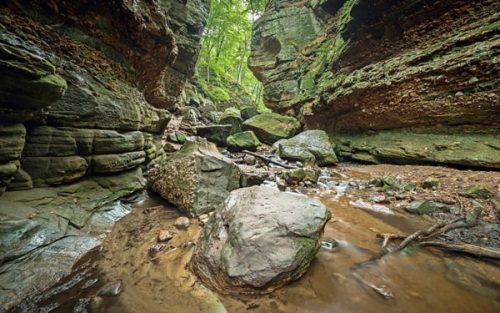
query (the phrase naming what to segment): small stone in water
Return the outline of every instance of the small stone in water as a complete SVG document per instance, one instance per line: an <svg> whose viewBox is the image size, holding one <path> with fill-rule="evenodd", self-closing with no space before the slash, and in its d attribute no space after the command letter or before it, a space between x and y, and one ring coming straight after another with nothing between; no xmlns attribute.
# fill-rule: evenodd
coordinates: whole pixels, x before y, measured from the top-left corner
<svg viewBox="0 0 500 313"><path fill-rule="evenodd" d="M326 239L322 241L321 242L321 248L329 250L332 250L338 247L338 242L334 239Z"/></svg>
<svg viewBox="0 0 500 313"><path fill-rule="evenodd" d="M189 218L185 217L180 217L176 219L174 223L174 226L179 229L187 229L190 225L190 223Z"/></svg>
<svg viewBox="0 0 500 313"><path fill-rule="evenodd" d="M195 244L195 243L191 241L187 241L189 242L185 242L182 244L182 248L190 248L196 245Z"/></svg>
<svg viewBox="0 0 500 313"><path fill-rule="evenodd" d="M121 280L117 280L119 281L112 282L105 285L99 290L98 295L99 296L104 297L117 296L123 289L123 285Z"/></svg>
<svg viewBox="0 0 500 313"><path fill-rule="evenodd" d="M149 248L148 252L150 256L153 256L159 252L165 249L167 245L163 243L157 243L159 244L155 244Z"/></svg>
<svg viewBox="0 0 500 313"><path fill-rule="evenodd" d="M173 234L169 231L167 230L160 230L157 237L158 241L163 242L167 241L173 238Z"/></svg>

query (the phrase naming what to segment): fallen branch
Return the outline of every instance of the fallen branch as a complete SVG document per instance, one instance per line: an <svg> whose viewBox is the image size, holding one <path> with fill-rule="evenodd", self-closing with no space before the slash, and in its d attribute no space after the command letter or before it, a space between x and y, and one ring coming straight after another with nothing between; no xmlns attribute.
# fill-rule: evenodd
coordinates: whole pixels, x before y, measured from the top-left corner
<svg viewBox="0 0 500 313"><path fill-rule="evenodd" d="M383 239L382 247L386 253L388 253L387 246L390 240L395 239L404 239L407 237L401 234L382 233L380 233L376 236Z"/></svg>
<svg viewBox="0 0 500 313"><path fill-rule="evenodd" d="M462 217L457 218L448 223L443 222L439 222L432 227L427 230L423 235L425 235L419 240L424 240L432 238L445 233L453 229L466 227L468 226L465 222L461 221L465 219L462 215Z"/></svg>
<svg viewBox="0 0 500 313"><path fill-rule="evenodd" d="M449 244L437 241L424 241L419 243L422 246L430 246L440 248L445 250L464 253L473 255L479 257L485 257L500 260L500 250L498 249L488 247L484 247L468 244Z"/></svg>
<svg viewBox="0 0 500 313"><path fill-rule="evenodd" d="M262 155L252 152L251 152L247 150L243 150L242 152L253 156L259 158L268 163L271 163L282 167L286 169L297 169L297 167L294 167L271 159Z"/></svg>

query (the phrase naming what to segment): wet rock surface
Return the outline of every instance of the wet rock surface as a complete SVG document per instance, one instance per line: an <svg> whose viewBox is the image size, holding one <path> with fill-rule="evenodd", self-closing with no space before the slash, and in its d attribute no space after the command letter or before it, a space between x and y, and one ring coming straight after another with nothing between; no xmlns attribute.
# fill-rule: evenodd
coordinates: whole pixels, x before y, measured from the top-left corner
<svg viewBox="0 0 500 313"><path fill-rule="evenodd" d="M63 293L45 299L43 303L32 307L58 307L59 312L69 312L87 302L86 308L93 312L164 312L167 306L176 312L240 312L250 309L257 313L278 312L282 313L321 312L344 308L360 311L419 313L430 305L438 312L496 312L499 306L496 295L500 272L495 264L468 257L458 253L446 253L430 248L410 246L398 253L388 255L379 262L363 263L379 255L382 242L375 237L379 233L395 233L410 234L417 230L426 229L436 222L456 218L457 212L438 212L421 215L408 214L404 209L412 200L423 199L458 206L455 193L465 191L471 185L478 183L496 194L500 183L496 172L476 171L462 171L439 167L339 164L336 168L323 168L317 185L307 186L295 185L287 186L288 190L299 192L320 200L332 213L332 219L326 225L320 249L308 270L299 280L267 295L223 295L209 291L191 271L187 270L193 252L199 244L199 233L203 224L201 220L191 219L191 226L185 230L177 230L174 225L176 219L182 216L176 209L155 198L137 204L131 214L120 221L104 242L102 252L92 255L100 275L85 278L66 292L67 286L58 290ZM489 200L460 197L466 211L473 209L475 200L484 207L479 225L471 229L458 229L438 239L446 242L459 244L464 242L493 247L499 246L498 215ZM116 297L102 298L98 301L94 298L101 286L122 279L124 290ZM359 199L368 205L379 204L391 210L391 215L367 207L357 207L349 204ZM437 189L422 188L422 183L429 177L438 177L441 183ZM168 230L175 236L167 242L156 242L160 230ZM416 188L407 190L401 187L413 183ZM430 282L436 287L433 293L428 292ZM152 247L158 248L154 255L149 252ZM386 181L388 188L376 181ZM87 273L80 269L76 273Z"/></svg>
<svg viewBox="0 0 500 313"><path fill-rule="evenodd" d="M320 246L320 238L325 224L330 217L329 211L318 201L299 194L283 193L269 187L250 187L233 191L222 208L217 209L205 227L196 247L190 267L205 284L222 293L266 293L289 282L297 279L305 273Z"/></svg>
<svg viewBox="0 0 500 313"><path fill-rule="evenodd" d="M52 188L37 188L29 190L7 192L0 200L0 224L2 231L0 235L0 266L1 270L0 279L1 292L0 301L7 308L17 305L28 296L36 295L43 292L71 273L73 265L86 253L101 244L103 234L110 231L115 222L129 213L130 209L116 201L142 189L145 185L141 170L137 169L117 175L106 177L96 177L84 180L74 184Z"/></svg>

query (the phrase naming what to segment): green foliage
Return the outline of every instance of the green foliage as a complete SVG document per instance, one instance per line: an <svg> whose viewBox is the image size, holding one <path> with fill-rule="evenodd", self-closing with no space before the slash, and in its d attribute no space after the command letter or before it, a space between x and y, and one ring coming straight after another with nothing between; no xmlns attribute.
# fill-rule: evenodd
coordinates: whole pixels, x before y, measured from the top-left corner
<svg viewBox="0 0 500 313"><path fill-rule="evenodd" d="M262 85L254 76L246 64L249 56L252 27L253 21L263 12L268 0L212 0L210 14L202 41L196 76L203 90L215 103L227 101L242 94L250 94L252 100L261 110L265 110L262 100Z"/></svg>

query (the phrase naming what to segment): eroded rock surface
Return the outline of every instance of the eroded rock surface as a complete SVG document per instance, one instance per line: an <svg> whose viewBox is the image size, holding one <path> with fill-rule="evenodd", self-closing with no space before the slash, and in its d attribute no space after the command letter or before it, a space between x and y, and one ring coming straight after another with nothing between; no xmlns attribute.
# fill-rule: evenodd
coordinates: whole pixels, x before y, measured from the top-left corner
<svg viewBox="0 0 500 313"><path fill-rule="evenodd" d="M264 102L276 112L297 116L308 129L324 129L340 143L350 142L337 151L340 157L368 162L436 163L498 168L500 138L499 119L498 58L490 56L497 54L498 4L493 0L469 1L382 0L338 1L285 1L277 0L268 5L265 14L254 24L251 55L249 64L256 76L264 83ZM422 143L439 140L439 148L418 149L423 138ZM420 142L414 146L410 146L413 136Z"/></svg>
<svg viewBox="0 0 500 313"><path fill-rule="evenodd" d="M206 285L220 292L233 294L244 293L266 293L301 277L307 270L320 246L320 238L324 227L330 216L330 212L321 202L303 195L281 192L271 187L255 186L233 191L223 206L218 208L205 226L196 247L190 264L192 269Z"/></svg>
<svg viewBox="0 0 500 313"><path fill-rule="evenodd" d="M148 181L151 188L172 204L176 205L179 209L192 216L197 216L212 211L223 204L230 191L240 187L240 171L237 165L231 160L219 153L215 145L205 140L198 140L185 144L180 150L151 170L148 176Z"/></svg>
<svg viewBox="0 0 500 313"><path fill-rule="evenodd" d="M0 307L13 306L29 294L36 295L69 273L79 257L100 243L101 236L121 216L128 214L127 210L105 209L108 204L144 188L143 171L166 156L160 138L171 116L168 110L176 105L184 84L193 74L199 48L199 42L208 14L208 0L168 1L10 1L3 3L0 12L0 226L0 268Z"/></svg>

